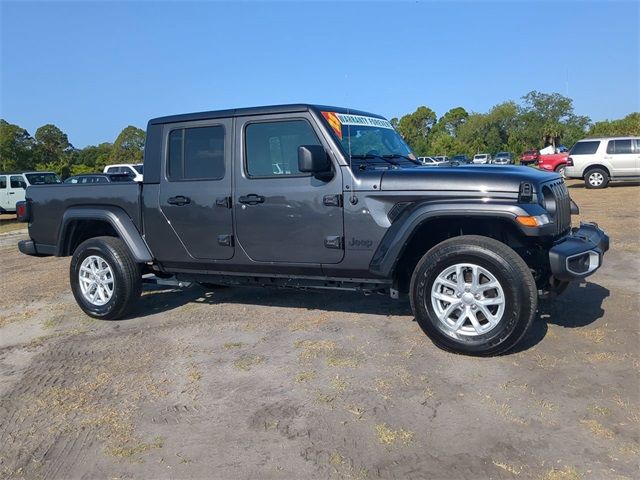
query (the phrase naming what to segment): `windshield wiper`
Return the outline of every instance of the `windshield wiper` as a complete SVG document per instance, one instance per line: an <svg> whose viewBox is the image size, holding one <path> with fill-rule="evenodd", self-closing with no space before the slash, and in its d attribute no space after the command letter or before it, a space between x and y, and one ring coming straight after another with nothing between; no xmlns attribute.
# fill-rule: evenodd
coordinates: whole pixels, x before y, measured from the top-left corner
<svg viewBox="0 0 640 480"><path fill-rule="evenodd" d="M392 156L386 156L374 154L367 154L365 155L359 154L355 155L351 155L351 159L365 159L363 160L379 158L395 167L399 166L398 165L398 162L393 161Z"/></svg>
<svg viewBox="0 0 640 480"><path fill-rule="evenodd" d="M402 158L407 160L417 165L423 165L417 160L415 160L407 156L400 154L395 153L397 154L383 155L382 157L387 159L396 158Z"/></svg>

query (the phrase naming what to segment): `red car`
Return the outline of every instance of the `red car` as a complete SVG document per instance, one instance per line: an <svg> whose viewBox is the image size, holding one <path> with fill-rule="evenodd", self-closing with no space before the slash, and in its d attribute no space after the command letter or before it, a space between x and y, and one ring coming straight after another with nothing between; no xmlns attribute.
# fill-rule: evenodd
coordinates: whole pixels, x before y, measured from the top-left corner
<svg viewBox="0 0 640 480"><path fill-rule="evenodd" d="M567 163L568 153L564 151L564 153L551 154L545 155L539 155L538 168L546 171L555 172L564 177L564 171Z"/></svg>
<svg viewBox="0 0 640 480"><path fill-rule="evenodd" d="M535 164L539 161L539 152L536 150L533 149L525 151L520 158L520 162L522 165L526 165Z"/></svg>

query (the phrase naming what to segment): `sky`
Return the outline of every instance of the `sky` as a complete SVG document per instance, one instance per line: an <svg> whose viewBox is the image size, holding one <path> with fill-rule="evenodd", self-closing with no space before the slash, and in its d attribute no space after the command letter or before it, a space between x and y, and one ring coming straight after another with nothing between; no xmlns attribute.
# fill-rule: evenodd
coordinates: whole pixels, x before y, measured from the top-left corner
<svg viewBox="0 0 640 480"><path fill-rule="evenodd" d="M345 106L396 118L425 104L440 116L450 109L461 105L469 111L484 112L503 100L517 100L531 90L560 93L573 98L576 113L598 120L618 118L640 109L640 2L635 1L447 2L201 2L131 1L108 2L0 1L1 52L0 117L27 129L33 135L38 127L51 122L61 128L77 148L112 140L129 124L144 128L148 119L169 114L250 106L300 102Z"/></svg>

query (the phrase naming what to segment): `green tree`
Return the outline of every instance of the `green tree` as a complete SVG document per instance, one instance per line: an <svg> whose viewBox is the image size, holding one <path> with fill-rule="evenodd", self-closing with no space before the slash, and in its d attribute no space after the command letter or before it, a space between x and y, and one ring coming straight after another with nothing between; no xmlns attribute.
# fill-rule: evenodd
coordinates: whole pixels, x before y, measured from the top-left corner
<svg viewBox="0 0 640 480"><path fill-rule="evenodd" d="M438 122L438 126L439 126L451 136L456 138L458 130L466 121L469 115L467 111L462 107L457 107L450 110L444 114Z"/></svg>
<svg viewBox="0 0 640 480"><path fill-rule="evenodd" d="M574 113L572 100L558 93L547 94L536 91L532 91L522 97L523 103L520 107L520 123L522 130L521 137L532 146L543 147L547 145L557 146L561 142L571 144L584 135L590 120L587 116L579 116Z"/></svg>
<svg viewBox="0 0 640 480"><path fill-rule="evenodd" d="M610 136L640 136L640 112L633 112L621 119L610 121L608 120L597 122L590 127L588 134L589 137Z"/></svg>
<svg viewBox="0 0 640 480"><path fill-rule="evenodd" d="M65 155L72 146L69 142L67 135L53 124L46 124L35 131L35 146L36 158L39 164L58 164L62 165L66 162Z"/></svg>
<svg viewBox="0 0 640 480"><path fill-rule="evenodd" d="M35 164L33 156L33 139L26 130L16 125L9 123L3 119L0 119L0 171L19 170L25 170L34 168Z"/></svg>
<svg viewBox="0 0 640 480"><path fill-rule="evenodd" d="M141 163L143 159L143 153L145 141L145 131L133 126L127 126L118 136L113 146L110 157L111 163Z"/></svg>
<svg viewBox="0 0 640 480"><path fill-rule="evenodd" d="M398 120L397 130L418 155L424 155L428 150L429 135L437 120L435 112L429 108L424 106L419 106L414 113L405 115Z"/></svg>

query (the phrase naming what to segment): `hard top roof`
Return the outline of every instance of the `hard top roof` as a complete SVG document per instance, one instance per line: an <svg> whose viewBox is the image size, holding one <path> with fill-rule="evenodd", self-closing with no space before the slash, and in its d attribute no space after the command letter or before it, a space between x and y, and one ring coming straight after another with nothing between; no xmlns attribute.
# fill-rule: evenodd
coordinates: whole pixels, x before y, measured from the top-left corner
<svg viewBox="0 0 640 480"><path fill-rule="evenodd" d="M174 115L154 118L149 121L149 124L161 124L210 119L243 116L289 113L311 111L319 112L322 111L328 111L347 114L362 115L378 118L385 118L379 115L357 110L340 107L318 105L304 104L287 104L281 105L264 106L200 112Z"/></svg>

